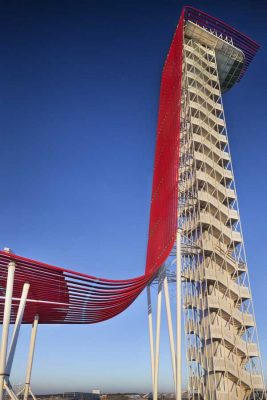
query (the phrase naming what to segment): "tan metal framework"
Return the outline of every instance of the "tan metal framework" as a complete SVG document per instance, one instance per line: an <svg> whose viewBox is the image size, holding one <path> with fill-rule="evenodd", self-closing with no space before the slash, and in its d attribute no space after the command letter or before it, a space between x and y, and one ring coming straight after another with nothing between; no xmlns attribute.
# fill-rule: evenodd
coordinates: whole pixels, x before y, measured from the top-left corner
<svg viewBox="0 0 267 400"><path fill-rule="evenodd" d="M222 100L215 48L194 38L185 36L184 49L180 159L179 192L179 224L182 241L182 264L183 298L189 382L188 387L191 398L229 400L264 399L264 385L256 327L240 220L232 166Z"/></svg>

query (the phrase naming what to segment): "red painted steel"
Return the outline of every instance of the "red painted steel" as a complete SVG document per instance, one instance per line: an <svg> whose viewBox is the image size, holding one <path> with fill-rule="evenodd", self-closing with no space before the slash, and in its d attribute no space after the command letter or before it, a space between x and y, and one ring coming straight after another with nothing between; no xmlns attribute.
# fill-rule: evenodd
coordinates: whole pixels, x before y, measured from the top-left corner
<svg viewBox="0 0 267 400"><path fill-rule="evenodd" d="M161 84L159 111L153 181L151 203L146 269L147 274L155 273L165 261L174 245L177 228L178 186L179 149L180 127L181 92L182 70L183 42L183 33L184 11L183 11L173 39L170 48L163 70Z"/></svg>
<svg viewBox="0 0 267 400"><path fill-rule="evenodd" d="M15 272L15 282L13 296L12 312L11 321L15 321L16 313L21 295L23 285L26 281L30 283L30 288L27 302L23 318L23 323L32 323L35 314L39 314L39 323L63 323L67 324L82 323L92 323L99 322L112 317L118 314L130 305L148 283L149 276L144 275L133 279L125 280L113 280L98 278L84 274L46 264L2 251L0 251L0 283L1 287L5 287L6 283L8 262L14 261L16 265ZM0 320L3 320L4 299L3 290L0 299Z"/></svg>
<svg viewBox="0 0 267 400"><path fill-rule="evenodd" d="M99 278L46 264L2 251L0 253L0 321L3 321L4 300L8 266L9 261L14 261L16 265L11 319L14 323L24 282L30 282L29 294L23 318L23 323L32 323L35 314L39 314L39 323L86 324L100 322L113 317L127 308L136 298L156 274L169 255L175 242L177 226L179 150L181 95L183 35L184 20L190 20L203 26L221 31L226 35L232 35L235 44L243 50L246 56L245 69L253 57L257 48L255 43L227 25L201 12L190 7L184 7L163 69L160 93L159 111L152 192L146 265L145 274L139 277L126 280L114 280Z"/></svg>

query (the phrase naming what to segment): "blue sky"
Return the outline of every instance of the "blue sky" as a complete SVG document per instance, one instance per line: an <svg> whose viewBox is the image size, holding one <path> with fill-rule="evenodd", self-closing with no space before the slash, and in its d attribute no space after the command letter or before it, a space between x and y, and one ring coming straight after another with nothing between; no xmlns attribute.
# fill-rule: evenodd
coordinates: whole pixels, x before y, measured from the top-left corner
<svg viewBox="0 0 267 400"><path fill-rule="evenodd" d="M2 193L0 200L0 247L9 246L18 254L103 277L126 278L142 274L145 261L160 76L162 67L183 3L173 0L163 1L79 1L13 1L0 3L0 46L1 50L0 77L1 143L0 174ZM266 90L267 48L266 21L267 11L263 1L204 1L190 2L195 6L227 22L259 42L262 48L241 83L225 95L224 102L249 265L252 288L265 371L267 376L267 345L265 340L267 323L266 258L267 136ZM151 386L149 351L146 311L146 297L144 293L125 313L110 321L93 326L40 326L32 379L35 393L76 390L84 391L99 388L104 391L149 391ZM24 378L30 327L25 326L22 330L12 377L13 382L20 383ZM172 390L172 379L166 327L162 334L162 345L160 369L160 390Z"/></svg>

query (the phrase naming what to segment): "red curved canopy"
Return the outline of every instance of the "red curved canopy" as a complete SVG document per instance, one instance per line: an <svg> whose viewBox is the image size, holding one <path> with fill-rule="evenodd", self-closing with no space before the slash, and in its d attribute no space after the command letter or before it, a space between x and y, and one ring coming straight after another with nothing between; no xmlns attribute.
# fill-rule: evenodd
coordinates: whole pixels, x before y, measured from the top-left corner
<svg viewBox="0 0 267 400"><path fill-rule="evenodd" d="M4 302L4 290L6 286L8 263L13 260L16 264L11 321L15 320L24 282L30 282L30 288L23 318L23 323L32 323L35 315L39 314L39 323L85 324L100 322L113 317L127 308L136 298L154 276L168 256L174 244L177 225L177 205L179 145L180 131L179 127L182 59L183 14L176 32L163 70L160 97L160 103L152 195L146 269L144 275L136 278L125 280L114 280L99 278L46 264L0 250L0 270L1 274L0 283L0 320L3 320Z"/></svg>
<svg viewBox="0 0 267 400"><path fill-rule="evenodd" d="M106 320L118 314L127 308L156 274L169 255L175 241L177 228L178 186L180 119L183 42L183 35L184 19L219 30L226 35L232 35L236 45L241 47L246 56L245 69L254 55L257 47L254 42L227 25L201 12L190 7L184 7L163 69L161 84L157 134L150 216L146 266L144 275L136 278L125 280L112 280L99 278L46 264L0 250L0 320L3 321L3 314L8 265L9 261L14 261L16 265L12 307L12 323L15 319L24 282L30 282L30 288L23 319L23 323L32 323L34 316L39 313L39 323L54 323L71 324L94 323Z"/></svg>
<svg viewBox="0 0 267 400"><path fill-rule="evenodd" d="M0 283L1 288L4 288L6 284L8 265L10 261L15 261L15 279L13 293L13 298L11 322L15 320L23 285L26 281L30 283L30 287L23 318L23 323L32 323L35 315L38 314L40 323L63 323L67 324L74 323L96 323L113 317L128 307L145 287L151 277L144 275L133 279L125 280L112 280L99 278L74 271L57 267L26 258L10 253L4 251L0 251L0 270L1 274ZM0 305L0 320L3 320L4 302L4 297L2 294Z"/></svg>

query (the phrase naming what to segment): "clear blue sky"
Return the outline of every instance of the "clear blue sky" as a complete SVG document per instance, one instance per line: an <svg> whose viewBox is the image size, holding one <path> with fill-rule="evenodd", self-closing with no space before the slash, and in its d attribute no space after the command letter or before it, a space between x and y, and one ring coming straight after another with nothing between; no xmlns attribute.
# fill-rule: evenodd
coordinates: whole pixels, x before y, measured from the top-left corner
<svg viewBox="0 0 267 400"><path fill-rule="evenodd" d="M2 192L0 199L0 247L9 246L18 254L105 277L124 278L136 276L143 272L145 261L160 76L163 63L183 4L175 0L97 1L12 1L0 3L0 91L1 137L0 175ZM266 28L267 10L263 1L204 1L191 1L192 5L220 18L249 35L261 44L262 48L241 83L229 92L224 100L247 252L258 327L266 375L267 370L266 313L267 296L266 283L267 213L266 209L267 187L266 177L267 123L266 100L267 41ZM96 387L106 391L150 391L150 368L146 311L146 297L143 293L136 302L123 314L112 320L98 325L84 326L40 326L33 375L33 387L36 393L65 390L86 391ZM30 328L26 325L22 331L12 377L13 383L23 382ZM160 370L160 390L173 390L166 328L163 334Z"/></svg>

